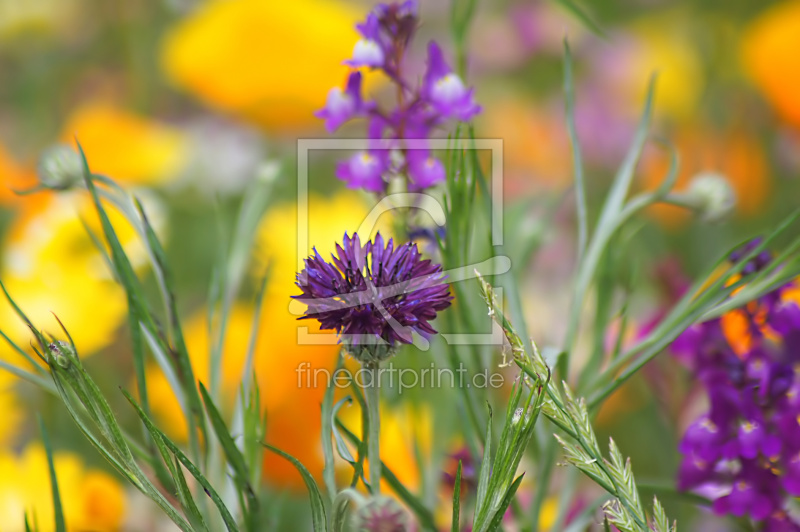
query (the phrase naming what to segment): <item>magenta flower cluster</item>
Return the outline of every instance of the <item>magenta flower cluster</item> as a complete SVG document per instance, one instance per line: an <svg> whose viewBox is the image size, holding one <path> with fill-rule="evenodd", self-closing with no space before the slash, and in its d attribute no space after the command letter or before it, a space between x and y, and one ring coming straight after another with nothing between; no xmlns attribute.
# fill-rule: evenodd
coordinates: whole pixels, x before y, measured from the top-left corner
<svg viewBox="0 0 800 532"><path fill-rule="evenodd" d="M336 175L351 188L360 188L376 192L385 192L391 175L406 175L408 190L418 191L435 185L445 180L445 167L431 152L428 140L435 129L452 119L468 121L482 109L474 101L473 89L469 89L448 64L439 46L432 40L428 46L427 68L420 84L416 87L411 75L404 70L404 58L418 26L417 6L415 1L378 5L357 28L362 38L355 45L352 58L344 62L354 68L379 69L396 85L396 106L390 110L381 109L375 101L366 101L362 95L362 72L351 72L344 89L334 88L330 90L325 107L316 113L331 133L348 121L359 118L367 119L368 148L337 165ZM403 157L393 157L392 152L401 153Z"/></svg>
<svg viewBox="0 0 800 532"><path fill-rule="evenodd" d="M683 455L678 481L680 489L697 491L713 499L713 510L718 514L730 514L760 522L762 531L769 532L800 531L800 522L787 511L786 503L792 497L800 496L800 362L800 307L789 294L798 287L791 282L735 312L744 327L744 338L731 339L731 332L726 333L720 319L693 326L674 342L672 349L693 371L707 393L710 409L689 426L678 448ZM745 273L760 269L770 262L769 253L762 253L745 265ZM752 244L731 258L737 262L752 248Z"/></svg>

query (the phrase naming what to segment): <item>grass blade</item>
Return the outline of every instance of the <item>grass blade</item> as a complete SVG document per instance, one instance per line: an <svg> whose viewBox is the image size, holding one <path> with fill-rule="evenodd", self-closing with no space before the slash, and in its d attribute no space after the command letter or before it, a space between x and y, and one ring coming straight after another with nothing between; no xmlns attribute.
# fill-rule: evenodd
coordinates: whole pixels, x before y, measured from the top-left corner
<svg viewBox="0 0 800 532"><path fill-rule="evenodd" d="M66 527L62 504L60 496L59 489L53 456L53 452L49 437L43 422L41 416L37 416L39 426L47 457L51 488L51 494L53 502L54 512L54 520L56 532L66 532Z"/></svg>
<svg viewBox="0 0 800 532"><path fill-rule="evenodd" d="M462 461L459 460L456 473L453 491L453 503L451 532L459 532L460 528L460 496L462 472Z"/></svg>
<svg viewBox="0 0 800 532"><path fill-rule="evenodd" d="M291 462L301 475L308 490L310 499L313 528L315 532L327 531L326 511L321 493L313 477L302 463L291 455L279 449L264 442L261 444L266 448Z"/></svg>
<svg viewBox="0 0 800 532"><path fill-rule="evenodd" d="M572 149L575 193L576 199L576 209L578 221L578 262L585 251L588 234L586 195L582 157L575 120L575 101L572 58L568 41L564 38L564 76L563 87L565 95L565 108L567 123L567 129Z"/></svg>
<svg viewBox="0 0 800 532"><path fill-rule="evenodd" d="M128 392L123 390L124 395L134 408L141 420L156 440L160 440L198 482L218 509L221 516L229 532L237 532L239 530L233 517L219 495L195 464L181 451L177 445L173 442L159 429L154 425L151 419L147 417L141 408L134 399Z"/></svg>

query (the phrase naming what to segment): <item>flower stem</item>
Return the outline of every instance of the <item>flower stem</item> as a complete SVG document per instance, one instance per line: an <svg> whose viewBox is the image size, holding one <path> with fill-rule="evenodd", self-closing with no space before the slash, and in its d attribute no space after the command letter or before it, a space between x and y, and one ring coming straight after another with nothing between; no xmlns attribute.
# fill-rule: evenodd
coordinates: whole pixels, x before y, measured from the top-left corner
<svg viewBox="0 0 800 532"><path fill-rule="evenodd" d="M380 456L380 423L379 400L380 395L379 380L379 362L369 362L364 364L364 369L369 377L369 385L364 385L367 405L369 422L368 445L369 479L372 493L377 495L380 491L380 481L382 474L382 468Z"/></svg>

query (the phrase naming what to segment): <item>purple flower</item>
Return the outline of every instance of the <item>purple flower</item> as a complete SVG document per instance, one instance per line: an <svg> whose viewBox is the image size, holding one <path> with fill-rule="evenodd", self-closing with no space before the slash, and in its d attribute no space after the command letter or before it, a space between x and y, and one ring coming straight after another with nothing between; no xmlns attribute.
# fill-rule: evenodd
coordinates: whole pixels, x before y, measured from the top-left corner
<svg viewBox="0 0 800 532"><path fill-rule="evenodd" d="M419 190L433 186L444 181L446 176L444 167L441 161L431 155L430 150L418 149L406 150L406 163L413 190Z"/></svg>
<svg viewBox="0 0 800 532"><path fill-rule="evenodd" d="M336 170L336 176L340 179L346 182L349 188L362 188L369 191L380 192L384 190L386 185L382 175L389 169L389 159L388 152L384 150L378 150L374 151L363 151L355 154L348 160L338 163Z"/></svg>
<svg viewBox="0 0 800 532"><path fill-rule="evenodd" d="M473 90L466 87L460 77L448 66L439 47L433 41L429 47L428 69L421 84L404 70L403 60L419 24L417 1L406 1L402 3L380 4L356 27L362 38L356 43L352 57L344 63L353 67L368 67L382 70L396 86L396 105L389 109L382 109L373 101L365 103L361 100L360 73L352 74L346 90L334 89L329 93L326 107L316 115L326 120L326 126L331 133L342 124L354 118L363 117L368 119L367 136L370 140L367 152L358 154L338 165L336 175L351 188L361 188L375 192L385 192L390 174L405 177L407 190L418 191L437 185L445 180L445 170L442 162L433 156L427 146L427 141L436 129L444 126L449 119L468 120L481 110L473 99ZM390 157L389 150L396 150L398 157ZM396 165L392 166L392 161L401 161Z"/></svg>
<svg viewBox="0 0 800 532"><path fill-rule="evenodd" d="M365 22L356 26L362 37L355 45L352 58L343 63L353 67L367 67L376 68L383 67L387 56L389 52L386 40L382 34L381 26L378 16L374 13L369 13Z"/></svg>
<svg viewBox="0 0 800 532"><path fill-rule="evenodd" d="M382 496L378 496L365 501L362 505L358 507L355 513L354 518L355 529L361 532L408 532L410 525L407 514L399 504L389 497Z"/></svg>
<svg viewBox="0 0 800 532"><path fill-rule="evenodd" d="M473 95L473 89L467 89L459 76L447 64L439 47L435 42L431 41L428 47L428 66L424 79L422 94L442 116L448 118L453 117L466 122L481 111L481 107L474 102Z"/></svg>
<svg viewBox="0 0 800 532"><path fill-rule="evenodd" d="M788 283L736 312L738 317L747 320L746 327L750 340L744 353L730 346L720 318L691 327L674 342L673 349L695 374L707 393L711 409L686 430L678 449L684 456L678 475L679 489L695 489L714 494L714 512L749 517L762 523L765 531L800 530L800 524L783 510L787 498L800 494L800 373L796 368L798 358L796 339L800 339L800 308L785 295L795 284ZM748 261L743 271L751 273L766 267L771 261L769 252L762 252ZM754 240L730 256L732 262L742 261L759 243Z"/></svg>
<svg viewBox="0 0 800 532"><path fill-rule="evenodd" d="M316 250L314 255L305 260L305 267L297 276L297 285L303 293L294 297L308 305L305 315L298 319L317 319L322 329L333 330L340 334L340 340L351 348L351 354L363 361L388 359L397 344L413 342L412 332L435 335L436 331L430 324L440 311L448 307L452 299L441 266L421 257L416 244L409 243L395 248L392 238L386 243L380 234L363 246L357 233L351 238L345 233L343 245L337 245L337 254L332 256L332 262L325 261Z"/></svg>
<svg viewBox="0 0 800 532"><path fill-rule="evenodd" d="M339 128L342 124L359 115L364 113L372 107L372 104L367 104L362 100L361 93L361 85L362 77L360 72L354 72L349 76L346 88L343 92L339 87L329 90L325 108L315 113L316 116L325 120L325 125L329 132L332 132Z"/></svg>

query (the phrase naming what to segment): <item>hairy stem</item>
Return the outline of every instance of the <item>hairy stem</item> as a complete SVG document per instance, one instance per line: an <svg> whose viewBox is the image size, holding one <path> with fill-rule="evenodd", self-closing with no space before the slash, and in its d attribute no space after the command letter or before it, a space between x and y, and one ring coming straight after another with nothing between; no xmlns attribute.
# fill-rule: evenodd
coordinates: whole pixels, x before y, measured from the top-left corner
<svg viewBox="0 0 800 532"><path fill-rule="evenodd" d="M368 446L369 477L372 493L377 495L380 491L381 468L380 449L380 407L379 403L380 399L379 376L379 362L364 363L364 368L369 376L369 384L364 386L368 412L369 423Z"/></svg>

